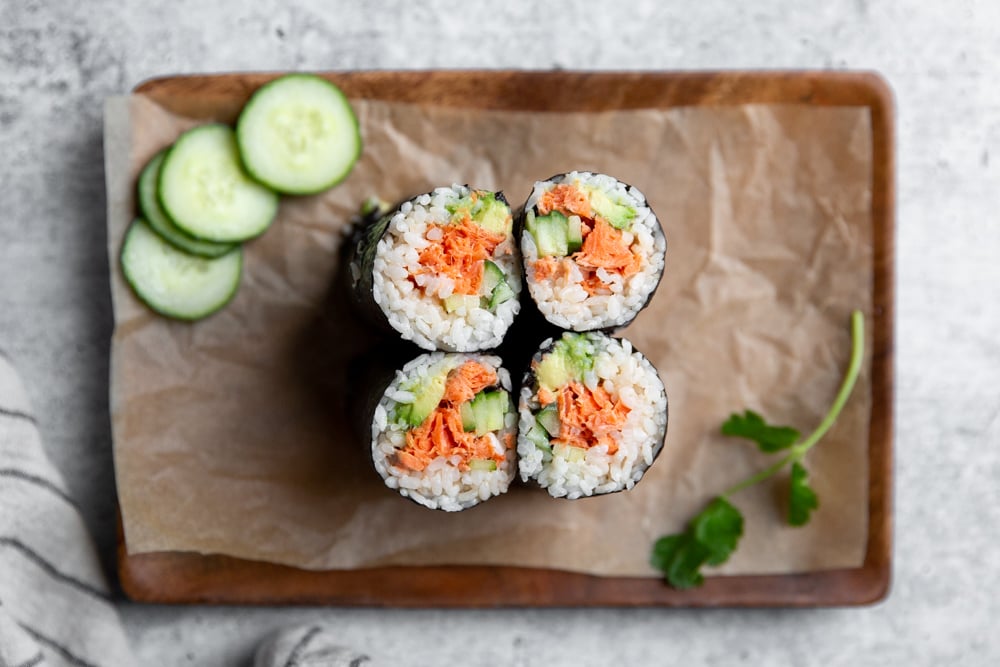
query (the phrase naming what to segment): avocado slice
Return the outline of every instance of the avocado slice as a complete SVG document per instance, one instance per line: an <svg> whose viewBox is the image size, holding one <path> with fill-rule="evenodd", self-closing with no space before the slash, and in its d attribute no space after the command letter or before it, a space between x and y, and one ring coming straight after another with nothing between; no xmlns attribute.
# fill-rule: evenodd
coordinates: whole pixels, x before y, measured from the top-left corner
<svg viewBox="0 0 1000 667"><path fill-rule="evenodd" d="M569 359L558 351L553 350L541 360L535 372L536 378L541 385L551 390L555 390L564 385L574 378L575 374Z"/></svg>
<svg viewBox="0 0 1000 667"><path fill-rule="evenodd" d="M617 229L627 229L636 217L636 210L632 207L622 203L614 201L604 192L595 188L587 188L591 206L595 213Z"/></svg>
<svg viewBox="0 0 1000 667"><path fill-rule="evenodd" d="M447 205L446 208L452 216L451 222L455 223L460 221L467 213L475 223L487 230L499 234L508 235L511 231L513 219L509 206L500 194L483 190L478 190Z"/></svg>
<svg viewBox="0 0 1000 667"><path fill-rule="evenodd" d="M555 390L572 380L578 380L587 372L593 368L593 355L595 351L594 345L585 334L577 334L567 333L558 341L554 344L552 350L544 355L536 370L536 377L541 385L551 390Z"/></svg>
<svg viewBox="0 0 1000 667"><path fill-rule="evenodd" d="M505 235L510 234L513 220L509 206L503 201L497 198L494 193L482 193L477 202L472 215L473 220L483 228L494 233Z"/></svg>
<svg viewBox="0 0 1000 667"><path fill-rule="evenodd" d="M448 371L444 370L434 375L427 377L419 386L412 390L415 396L414 402L408 405L404 404L397 406L396 415L399 420L411 426L419 426L438 406L444 395Z"/></svg>

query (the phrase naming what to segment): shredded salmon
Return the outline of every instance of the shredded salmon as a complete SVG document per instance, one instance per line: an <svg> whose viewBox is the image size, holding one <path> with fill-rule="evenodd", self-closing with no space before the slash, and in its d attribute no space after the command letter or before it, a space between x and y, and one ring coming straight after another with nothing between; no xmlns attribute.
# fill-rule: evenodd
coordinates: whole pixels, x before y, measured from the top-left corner
<svg viewBox="0 0 1000 667"><path fill-rule="evenodd" d="M571 382L561 389L557 400L560 423L560 436L552 441L559 444L586 449L596 446L607 445L609 454L617 453L618 443L615 437L621 430L631 409L619 401L614 400L604 388L599 386L593 392L580 382Z"/></svg>
<svg viewBox="0 0 1000 667"><path fill-rule="evenodd" d="M472 459L494 460L499 466L506 456L496 453L487 435L478 436L473 432L466 432L463 426L460 408L461 404L475 396L480 391L497 383L497 375L494 370L478 362L470 360L450 372L446 381L444 397L435 409L421 425L408 431L405 436L406 446L396 452L397 464L414 471L423 471L436 457L457 455L461 457L460 469L466 472ZM507 434L504 439L506 450L513 447L512 434Z"/></svg>
<svg viewBox="0 0 1000 667"><path fill-rule="evenodd" d="M451 372L448 377L445 390L444 400L456 404L470 400L480 391L497 383L497 375L494 370L478 362L470 360Z"/></svg>
<svg viewBox="0 0 1000 667"><path fill-rule="evenodd" d="M540 214L546 215L553 210L557 210L567 215L578 215L582 217L593 218L593 212L589 199L584 191L571 184L564 184L555 185L552 190L543 193L538 202L537 207Z"/></svg>
<svg viewBox="0 0 1000 667"><path fill-rule="evenodd" d="M556 260L552 257L547 256L538 259L534 265L534 270L535 280L538 281L544 280L552 276L557 272L558 264Z"/></svg>
<svg viewBox="0 0 1000 667"><path fill-rule="evenodd" d="M606 270L620 272L626 279L641 269L641 258L630 250L623 240L623 233L602 219L597 219L592 230L585 238L580 252L574 255L577 264L584 268L593 269L602 268Z"/></svg>
<svg viewBox="0 0 1000 667"><path fill-rule="evenodd" d="M554 393L544 386L540 386L536 396L543 407L556 401L556 397Z"/></svg>
<svg viewBox="0 0 1000 667"><path fill-rule="evenodd" d="M485 260L491 257L497 247L506 239L505 235L491 232L475 224L467 214L458 224L433 225L442 231L442 239L433 242L420 253L419 261L422 266L422 272L450 278L454 283L453 294L474 295L479 293L483 277Z"/></svg>

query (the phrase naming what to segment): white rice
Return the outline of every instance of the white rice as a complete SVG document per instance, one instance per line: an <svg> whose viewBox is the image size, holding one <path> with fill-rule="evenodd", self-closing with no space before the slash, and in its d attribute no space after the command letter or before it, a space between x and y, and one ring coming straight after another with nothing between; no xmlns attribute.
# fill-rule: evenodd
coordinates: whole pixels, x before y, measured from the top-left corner
<svg viewBox="0 0 1000 667"><path fill-rule="evenodd" d="M409 427L389 422L398 402L408 403L413 401L412 393L401 390L402 386L438 373L450 371L468 360L475 360L496 370L500 386L510 393L511 380L499 357L473 354L449 354L437 352L418 356L399 370L376 407L371 428L371 444L374 467L388 487L426 507L448 511L459 511L506 492L515 475L515 448L506 449L504 461L493 471L474 470L460 471L458 457L437 457L423 471L417 472L392 464L396 451L405 446L405 435ZM503 436L515 430L517 418L512 409L506 414L504 431L492 435L494 449L499 453L503 450Z"/></svg>
<svg viewBox="0 0 1000 667"><path fill-rule="evenodd" d="M491 260L501 269L514 294L513 298L498 306L495 313L480 307L478 298L473 297L452 313L447 313L441 300L452 295L454 283L448 277L420 274L419 253L436 238L440 238L440 230L432 225L448 223L451 215L444 206L469 194L469 188L459 185L435 189L432 193L421 195L403 204L391 219L384 235L378 242L373 275L373 297L393 328L404 338L425 349L464 352L488 349L499 345L520 308L519 299L521 288L520 264L512 235L497 247Z"/></svg>
<svg viewBox="0 0 1000 667"><path fill-rule="evenodd" d="M585 172L571 172L548 181L536 182L524 210L532 210L543 194L561 183L593 186L607 193L611 198L625 201L636 209L636 216L624 238L634 252L647 259L638 273L625 280L619 274L606 272L602 269L597 272L599 278L610 285L611 295L588 295L581 284L585 277L575 264L568 276L562 272L541 281L535 281L533 266L538 257L538 251L532 235L525 230L521 236L521 246L530 294L542 314L551 322L560 327L577 331L583 331L623 326L631 321L645 305L658 283L664 267L666 241L656 216L648 206L645 197L638 189L627 185L608 175Z"/></svg>
<svg viewBox="0 0 1000 667"><path fill-rule="evenodd" d="M588 448L582 460L572 461L567 456L572 448L555 445L551 458L525 436L535 422L535 415L540 407L533 383L526 383L521 389L519 400L519 427L518 448L520 477L525 481L533 479L554 497L576 498L630 489L640 480L662 447L667 423L667 399L664 387L654 367L624 339L611 338L602 334L586 334L597 345L594 367L582 381L591 389L601 386L630 409L625 424L617 438L619 448L614 455L609 455L605 445ZM549 349L550 339L542 344L542 349Z"/></svg>

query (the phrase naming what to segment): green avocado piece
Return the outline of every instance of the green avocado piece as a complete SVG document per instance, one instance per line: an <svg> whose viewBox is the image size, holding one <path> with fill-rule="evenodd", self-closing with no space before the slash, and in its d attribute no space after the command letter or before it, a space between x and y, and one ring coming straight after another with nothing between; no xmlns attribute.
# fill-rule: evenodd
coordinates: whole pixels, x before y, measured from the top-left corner
<svg viewBox="0 0 1000 667"><path fill-rule="evenodd" d="M511 232L512 222L512 216L509 206L501 200L497 199L495 194L491 192L481 192L472 215L473 220L486 230L499 234L507 235Z"/></svg>
<svg viewBox="0 0 1000 667"><path fill-rule="evenodd" d="M614 201L604 192L595 188L588 188L587 190L592 208L597 215L606 220L609 224L618 229L627 229L636 216L636 211L633 207Z"/></svg>
<svg viewBox="0 0 1000 667"><path fill-rule="evenodd" d="M398 410L396 414L405 419L406 423L412 426L419 426L437 407L444 395L448 371L444 370L435 375L426 378L420 386L413 390L416 399L409 407L409 413L404 415L402 411Z"/></svg>
<svg viewBox="0 0 1000 667"><path fill-rule="evenodd" d="M544 357L536 370L536 377L541 385L551 390L555 390L567 383L575 377L575 373L571 363L567 356L562 354L558 350L554 350Z"/></svg>
<svg viewBox="0 0 1000 667"><path fill-rule="evenodd" d="M580 380L585 373L593 368L594 345L585 334L566 333L560 340L555 343L552 350L544 355L536 371L536 377L541 385L551 390L555 390L572 380Z"/></svg>
<svg viewBox="0 0 1000 667"><path fill-rule="evenodd" d="M447 205L446 209L452 214L451 222L457 223L468 213L471 219L481 227L492 232L507 235L511 232L513 219L509 206L493 192L478 190Z"/></svg>

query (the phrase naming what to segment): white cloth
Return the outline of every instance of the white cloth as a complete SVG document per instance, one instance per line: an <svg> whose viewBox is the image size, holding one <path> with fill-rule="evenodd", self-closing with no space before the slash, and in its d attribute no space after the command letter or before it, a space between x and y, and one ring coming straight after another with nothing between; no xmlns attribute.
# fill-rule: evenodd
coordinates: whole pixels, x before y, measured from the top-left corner
<svg viewBox="0 0 1000 667"><path fill-rule="evenodd" d="M35 421L19 378L7 360L0 355L0 667L68 666L77 667L124 667L135 665L90 537L73 500L67 492L65 482L44 453Z"/></svg>
<svg viewBox="0 0 1000 667"><path fill-rule="evenodd" d="M36 424L20 380L7 359L0 352L0 667L127 667L137 664L126 641L121 621L114 606L90 536L63 479L44 453ZM370 659L365 655L336 645L334 630L317 625L292 628L277 633L260 644L254 667L358 667Z"/></svg>

